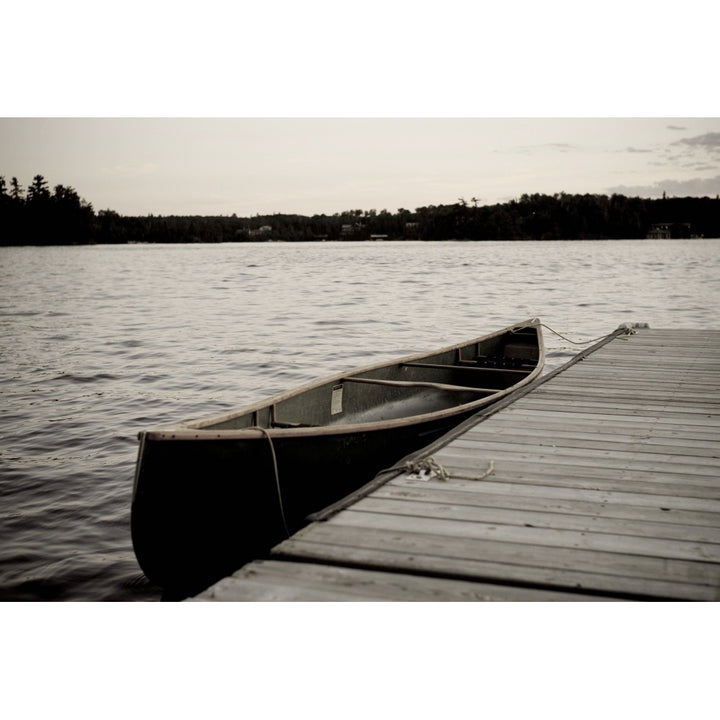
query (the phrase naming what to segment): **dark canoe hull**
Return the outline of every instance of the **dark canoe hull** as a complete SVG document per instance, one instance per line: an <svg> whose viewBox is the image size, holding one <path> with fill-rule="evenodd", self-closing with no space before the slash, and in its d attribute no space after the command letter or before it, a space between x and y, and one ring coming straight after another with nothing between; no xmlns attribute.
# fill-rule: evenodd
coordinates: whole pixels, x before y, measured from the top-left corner
<svg viewBox="0 0 720 720"><path fill-rule="evenodd" d="M268 438L160 441L143 439L143 460L132 510L132 536L137 558L146 576L157 584L183 594L199 590L230 573L287 537L283 517L291 533L303 526L308 515L338 501L409 453L421 449L474 413L467 412L436 422L372 431L339 433L325 436L273 438L271 450ZM275 478L273 450L276 458L282 501L282 514Z"/></svg>
<svg viewBox="0 0 720 720"><path fill-rule="evenodd" d="M234 418L246 418L249 409L235 415L216 418L218 422L200 421L162 430L141 433L131 517L132 538L137 559L145 575L173 596L180 597L195 593L239 568L242 564L267 552L271 547L306 524L306 517L345 497L408 454L421 449L491 403L538 376L544 356L539 326L522 339L537 365L519 377L517 370L490 370L498 391L485 398L435 388L419 391L414 401L424 393L443 398L443 410L385 421L306 428L279 428L269 424L263 431L254 426L227 429ZM264 408L311 396L320 382L250 408L260 417ZM404 361L438 356L428 353ZM378 366L372 366L369 376L377 375Z"/></svg>

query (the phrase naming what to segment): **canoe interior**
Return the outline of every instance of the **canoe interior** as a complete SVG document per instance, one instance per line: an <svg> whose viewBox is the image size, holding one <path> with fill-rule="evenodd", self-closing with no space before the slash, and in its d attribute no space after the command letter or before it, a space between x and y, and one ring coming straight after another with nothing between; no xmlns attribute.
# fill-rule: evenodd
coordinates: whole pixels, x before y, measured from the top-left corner
<svg viewBox="0 0 720 720"><path fill-rule="evenodd" d="M188 423L189 427L206 430L235 430L252 427L277 428L336 426L385 421L441 411L478 400L515 385L537 368L540 353L536 327L529 326L432 354L345 375L310 387L279 400L222 419ZM392 385L368 381L388 381L408 384Z"/></svg>

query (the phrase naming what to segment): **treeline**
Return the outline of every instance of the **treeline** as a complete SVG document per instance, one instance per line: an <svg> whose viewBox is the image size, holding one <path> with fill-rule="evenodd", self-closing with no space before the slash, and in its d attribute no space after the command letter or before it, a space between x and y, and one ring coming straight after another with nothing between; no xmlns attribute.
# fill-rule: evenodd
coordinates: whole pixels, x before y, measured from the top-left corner
<svg viewBox="0 0 720 720"><path fill-rule="evenodd" d="M26 192L14 177L9 184L0 176L0 243L4 245L111 244L138 242L161 243L196 243L241 241L398 240L408 239L437 240L459 239L480 240L628 239L649 237L720 237L720 198L677 197L657 199L589 194L522 195L520 199L501 204L478 206L477 200L460 199L455 204L420 207L412 211L402 208L395 212L357 209L334 214L308 216L289 214L258 215L244 218L235 216L122 216L110 209L97 212L70 187L58 185L51 191L43 176L36 175Z"/></svg>
<svg viewBox="0 0 720 720"><path fill-rule="evenodd" d="M0 233L2 245L30 244L34 245L78 243L90 243L96 241L96 216L91 204L82 199L72 187L57 184L52 192L43 176L36 175L26 192L16 178L12 178L9 187L4 177L0 176Z"/></svg>

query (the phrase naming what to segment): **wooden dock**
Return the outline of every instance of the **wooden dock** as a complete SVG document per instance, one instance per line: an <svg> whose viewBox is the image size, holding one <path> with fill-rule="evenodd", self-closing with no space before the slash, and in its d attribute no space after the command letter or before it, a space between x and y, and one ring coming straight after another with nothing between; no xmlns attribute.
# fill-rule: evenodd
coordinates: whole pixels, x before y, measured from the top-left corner
<svg viewBox="0 0 720 720"><path fill-rule="evenodd" d="M273 549L268 559L253 561L193 599L223 601L494 601L720 600L720 331L642 329L601 342L532 385L520 396L484 412L411 459L432 458L450 477L392 469Z"/></svg>

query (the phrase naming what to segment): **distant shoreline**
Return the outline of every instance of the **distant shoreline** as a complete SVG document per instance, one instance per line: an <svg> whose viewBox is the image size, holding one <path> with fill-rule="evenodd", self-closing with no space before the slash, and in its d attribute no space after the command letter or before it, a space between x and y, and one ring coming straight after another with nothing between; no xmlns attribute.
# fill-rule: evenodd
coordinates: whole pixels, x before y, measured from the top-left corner
<svg viewBox="0 0 720 720"><path fill-rule="evenodd" d="M9 191L4 178L0 178L0 245L58 245L156 243L288 242L449 240L468 241L501 240L521 241L544 240L595 240L720 238L720 197L664 197L659 199L593 194L522 195L520 199L501 204L483 205L462 199L451 205L432 205L411 210L349 210L341 213L308 216L280 213L250 217L226 216L123 216L110 209L95 212L91 204L79 197L73 188L57 185L52 194L44 177L37 175L25 193L13 177Z"/></svg>

